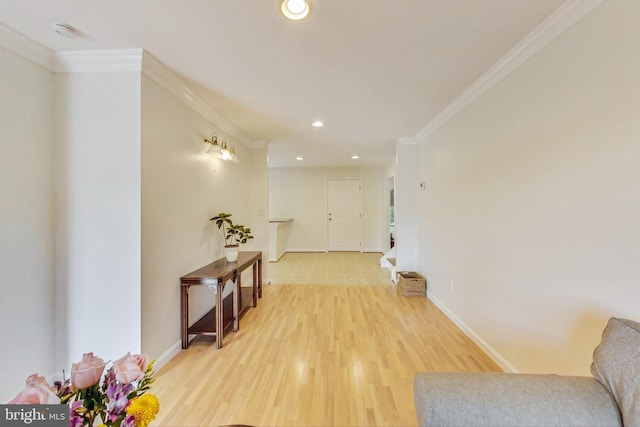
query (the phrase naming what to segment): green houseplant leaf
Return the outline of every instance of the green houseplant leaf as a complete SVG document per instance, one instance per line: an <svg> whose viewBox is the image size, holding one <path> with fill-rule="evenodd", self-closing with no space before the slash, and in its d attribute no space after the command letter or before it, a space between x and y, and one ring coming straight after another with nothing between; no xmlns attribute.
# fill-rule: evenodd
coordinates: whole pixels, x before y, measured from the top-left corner
<svg viewBox="0 0 640 427"><path fill-rule="evenodd" d="M222 212L209 219L210 221L214 221L218 228L222 230L223 235L225 242L225 246L229 246L243 244L247 243L249 240L253 239L250 228L239 224L234 224L231 218L232 214Z"/></svg>

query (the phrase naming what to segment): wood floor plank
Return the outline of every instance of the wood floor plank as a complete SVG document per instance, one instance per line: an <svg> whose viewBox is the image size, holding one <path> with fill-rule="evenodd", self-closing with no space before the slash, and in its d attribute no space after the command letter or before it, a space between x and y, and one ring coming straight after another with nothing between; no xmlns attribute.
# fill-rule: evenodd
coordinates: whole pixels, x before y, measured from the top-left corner
<svg viewBox="0 0 640 427"><path fill-rule="evenodd" d="M193 341L189 349L182 351L159 372L153 390L161 400L161 411L153 425L164 426L216 426L228 424L245 424L259 426L417 426L413 398L413 376L419 371L501 371L498 367L426 298L407 298L397 294L393 286L304 286L268 285L257 308L251 309L242 320L240 331L226 335L224 348L216 350L212 338L200 337Z"/></svg>

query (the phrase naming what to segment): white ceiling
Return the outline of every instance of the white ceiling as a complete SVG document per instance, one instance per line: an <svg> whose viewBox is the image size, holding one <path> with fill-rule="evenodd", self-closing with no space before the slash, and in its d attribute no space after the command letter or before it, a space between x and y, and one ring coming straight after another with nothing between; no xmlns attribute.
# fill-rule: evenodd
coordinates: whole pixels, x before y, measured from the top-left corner
<svg viewBox="0 0 640 427"><path fill-rule="evenodd" d="M0 0L0 20L13 29L55 51L96 49L143 48L187 81L188 85L224 117L247 134L250 140L269 141L270 166L332 166L380 164L393 158L396 138L414 136L451 102L564 2L554 0L313 0L313 14L306 20L297 23L286 20L279 12L279 0ZM76 27L82 36L75 39L63 39L50 28L55 20ZM324 128L313 128L310 123L318 119L326 123ZM351 160L353 154L360 154L360 161ZM305 158L302 162L294 160L299 154Z"/></svg>

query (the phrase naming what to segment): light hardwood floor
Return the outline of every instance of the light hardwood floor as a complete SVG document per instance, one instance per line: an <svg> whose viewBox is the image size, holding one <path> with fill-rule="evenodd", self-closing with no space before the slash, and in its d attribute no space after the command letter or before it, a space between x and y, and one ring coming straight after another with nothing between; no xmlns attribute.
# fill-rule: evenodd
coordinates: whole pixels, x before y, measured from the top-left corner
<svg viewBox="0 0 640 427"><path fill-rule="evenodd" d="M250 309L241 322L240 332L225 335L224 348L216 351L212 338L200 337L193 341L189 349L182 351L159 372L152 390L161 400L161 410L153 426L217 426L227 424L246 424L260 426L417 426L413 398L413 377L418 371L499 371L501 370L426 298L407 298L397 294L394 286L303 286L271 285L266 287L257 308Z"/></svg>
<svg viewBox="0 0 640 427"><path fill-rule="evenodd" d="M379 261L382 254L378 253L338 252L301 253L293 252L284 254L278 262L269 263L269 276L273 284L318 285L379 285L388 286L392 284L390 273L386 268L382 268Z"/></svg>

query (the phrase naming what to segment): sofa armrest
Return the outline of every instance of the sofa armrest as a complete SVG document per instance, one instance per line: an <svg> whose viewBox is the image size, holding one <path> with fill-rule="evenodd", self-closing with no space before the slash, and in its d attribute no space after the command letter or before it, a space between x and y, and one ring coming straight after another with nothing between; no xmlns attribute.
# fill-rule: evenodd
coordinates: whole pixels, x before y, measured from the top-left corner
<svg viewBox="0 0 640 427"><path fill-rule="evenodd" d="M614 399L596 379L589 377L576 377L551 375L514 374L496 373L418 373L415 378L414 394L417 417L420 426L578 426L622 426L619 410Z"/></svg>

